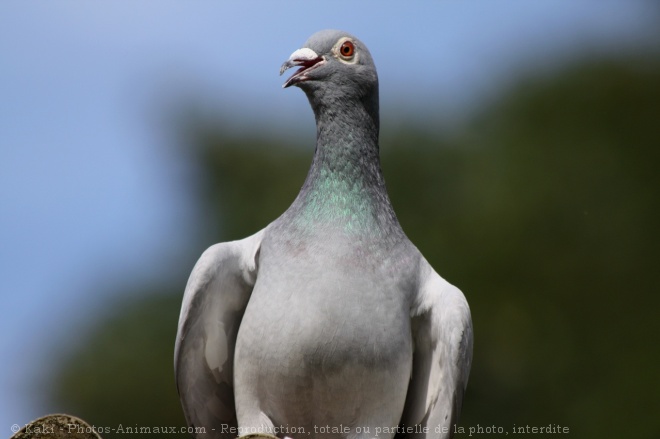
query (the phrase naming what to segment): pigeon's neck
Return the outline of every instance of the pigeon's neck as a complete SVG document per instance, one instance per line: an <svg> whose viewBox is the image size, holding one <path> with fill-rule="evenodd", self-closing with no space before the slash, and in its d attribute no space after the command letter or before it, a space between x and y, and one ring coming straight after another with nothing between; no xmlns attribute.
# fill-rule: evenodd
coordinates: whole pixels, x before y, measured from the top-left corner
<svg viewBox="0 0 660 439"><path fill-rule="evenodd" d="M372 111L363 103L355 103L344 101L339 101L327 106L321 105L313 106L316 120L317 136L315 153L306 184L324 189L323 183L330 181L344 182L355 188L378 192L382 191L386 194L380 163L378 137L379 133L378 110Z"/></svg>
<svg viewBox="0 0 660 439"><path fill-rule="evenodd" d="M311 167L303 187L292 208L298 225L309 225L322 223L333 226L345 232L379 236L390 233L399 227L387 193L380 165L378 139L378 102L353 102L346 100L338 100L327 105L317 100L313 106L317 127L317 140L315 153Z"/></svg>

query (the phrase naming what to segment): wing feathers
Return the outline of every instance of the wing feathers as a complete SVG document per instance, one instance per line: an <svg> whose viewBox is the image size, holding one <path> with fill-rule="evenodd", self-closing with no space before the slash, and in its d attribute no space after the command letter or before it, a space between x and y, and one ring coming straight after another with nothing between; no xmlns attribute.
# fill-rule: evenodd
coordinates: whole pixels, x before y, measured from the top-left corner
<svg viewBox="0 0 660 439"><path fill-rule="evenodd" d="M175 376L185 415L189 425L218 426L210 437L220 437L221 424L236 425L233 388L233 363L235 342L242 317L256 279L258 268L258 257L263 231L243 240L217 244L206 250L193 269L184 294L175 349Z"/></svg>
<svg viewBox="0 0 660 439"><path fill-rule="evenodd" d="M454 429L453 425L458 419L471 364L472 350L472 327L469 307L461 291L447 282L435 272L426 261L422 265L420 275L420 287L411 312L415 350L413 358L413 374L409 388L402 421L407 427L419 424L428 427L428 437L450 438Z"/></svg>

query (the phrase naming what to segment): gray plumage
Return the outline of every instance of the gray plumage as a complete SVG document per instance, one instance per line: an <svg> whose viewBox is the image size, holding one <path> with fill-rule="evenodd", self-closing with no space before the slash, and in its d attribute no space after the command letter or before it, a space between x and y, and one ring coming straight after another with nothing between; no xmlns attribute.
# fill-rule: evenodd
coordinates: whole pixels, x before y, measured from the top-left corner
<svg viewBox="0 0 660 439"><path fill-rule="evenodd" d="M310 170L298 197L284 214L256 234L243 240L217 244L208 249L197 263L186 286L175 349L175 372L178 389L188 424L207 429L197 437L230 438L257 431L291 437L355 438L392 437L398 424L418 429L407 437L450 438L460 410L471 363L472 329L468 305L462 293L439 276L405 235L390 204L380 166L378 140L379 124L378 79L372 57L362 42L348 33L330 30L316 33L282 65L282 72L291 67L301 67L283 86L296 85L305 92L314 111L317 128L316 149ZM342 425L344 433L331 430Z"/></svg>

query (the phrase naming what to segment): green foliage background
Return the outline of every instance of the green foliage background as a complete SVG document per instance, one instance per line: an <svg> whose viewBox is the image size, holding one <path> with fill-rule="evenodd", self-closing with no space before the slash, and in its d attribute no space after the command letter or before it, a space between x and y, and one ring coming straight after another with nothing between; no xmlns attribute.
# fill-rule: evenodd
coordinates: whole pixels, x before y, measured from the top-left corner
<svg viewBox="0 0 660 439"><path fill-rule="evenodd" d="M474 361L461 421L462 426L546 426L551 423L569 427L573 438L627 437L654 438L660 430L658 323L657 263L660 177L660 64L653 55L641 59L584 62L543 78L531 74L471 118L471 122L451 132L438 133L436 128L396 122L400 129L388 131L386 119L381 140L382 163L391 198L404 229L439 273L464 291L472 308L475 333ZM180 267L162 267L166 282L139 290L95 326L79 349L56 364L56 385L50 392L52 409L79 415L94 425L184 425L173 380L172 355L180 302L186 280ZM251 135L230 136L221 127L190 118L180 121L187 143L182 148L195 164L199 204L202 247L198 233L182 254L199 254L213 242L242 238L259 230L283 212L299 191L311 159L313 138L295 142ZM191 270L196 258L189 258L185 272Z"/></svg>

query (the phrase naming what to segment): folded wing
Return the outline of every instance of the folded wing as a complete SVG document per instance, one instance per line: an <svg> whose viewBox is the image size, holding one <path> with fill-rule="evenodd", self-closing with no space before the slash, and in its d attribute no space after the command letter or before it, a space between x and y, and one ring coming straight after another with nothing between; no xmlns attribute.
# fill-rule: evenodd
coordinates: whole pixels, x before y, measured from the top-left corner
<svg viewBox="0 0 660 439"><path fill-rule="evenodd" d="M402 422L407 427L418 425L427 429L419 428L415 431L429 431L425 434L412 434L405 437L418 437L449 438L453 436L454 426L459 417L472 359L472 325L469 307L462 292L439 276L425 260L420 271L420 285L412 312L412 324L415 350L413 357L413 373L409 387Z"/></svg>
<svg viewBox="0 0 660 439"><path fill-rule="evenodd" d="M207 429L204 438L232 438L237 435L222 433L232 427L236 427L233 385L233 368L234 350L237 333L257 276L260 245L264 230L252 236L238 241L216 244L205 251L193 269L185 290L179 322L175 350L175 379L188 425Z"/></svg>

